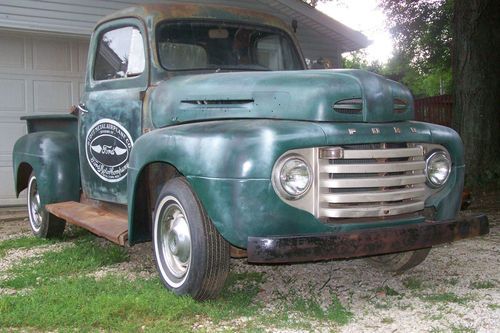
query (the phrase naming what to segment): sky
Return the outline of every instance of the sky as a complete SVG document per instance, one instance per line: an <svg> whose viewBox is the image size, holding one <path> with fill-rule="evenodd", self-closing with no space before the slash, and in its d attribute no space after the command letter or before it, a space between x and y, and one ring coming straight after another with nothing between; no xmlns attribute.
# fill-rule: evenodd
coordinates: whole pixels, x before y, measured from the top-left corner
<svg viewBox="0 0 500 333"><path fill-rule="evenodd" d="M353 29L357 30L365 34L372 43L366 50L368 62L377 61L384 63L392 56L393 45L392 38L385 25L385 16L381 9L377 7L377 0L335 0L327 3L320 2L316 8L329 16Z"/></svg>

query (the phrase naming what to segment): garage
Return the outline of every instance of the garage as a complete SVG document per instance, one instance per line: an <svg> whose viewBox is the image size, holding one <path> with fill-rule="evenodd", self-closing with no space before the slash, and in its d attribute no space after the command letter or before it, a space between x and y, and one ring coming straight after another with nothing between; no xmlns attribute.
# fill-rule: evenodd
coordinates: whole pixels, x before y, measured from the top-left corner
<svg viewBox="0 0 500 333"><path fill-rule="evenodd" d="M86 38L43 33L0 31L0 170L0 205L7 205L20 204L24 202L23 198L15 199L12 171L12 148L16 140L26 132L26 127L24 122L20 120L20 116L53 113L66 113L71 105L77 104L83 87L83 75L86 65L88 42Z"/></svg>

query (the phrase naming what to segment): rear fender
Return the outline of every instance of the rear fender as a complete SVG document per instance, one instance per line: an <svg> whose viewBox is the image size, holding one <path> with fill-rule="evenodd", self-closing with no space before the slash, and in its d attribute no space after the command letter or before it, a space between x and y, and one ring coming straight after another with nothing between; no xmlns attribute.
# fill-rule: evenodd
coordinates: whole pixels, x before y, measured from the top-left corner
<svg viewBox="0 0 500 333"><path fill-rule="evenodd" d="M66 133L49 131L28 134L18 139L14 147L13 154L14 179L16 186L16 195L19 196L19 193L27 187L29 174L33 170L37 178L38 189L41 195L42 205L50 203L66 201L79 201L80 193L80 177L78 147L76 136Z"/></svg>

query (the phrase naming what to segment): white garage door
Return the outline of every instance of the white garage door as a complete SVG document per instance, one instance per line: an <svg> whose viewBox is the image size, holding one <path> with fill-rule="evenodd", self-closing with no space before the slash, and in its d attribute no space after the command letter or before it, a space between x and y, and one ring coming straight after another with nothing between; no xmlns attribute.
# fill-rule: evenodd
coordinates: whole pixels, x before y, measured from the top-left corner
<svg viewBox="0 0 500 333"><path fill-rule="evenodd" d="M24 203L24 199L15 199L12 163L12 149L15 142L18 138L26 133L25 123L19 120L20 116L53 113L67 113L70 106L78 103L83 86L88 46L88 39L84 38L32 33L0 31L0 206L19 204Z"/></svg>

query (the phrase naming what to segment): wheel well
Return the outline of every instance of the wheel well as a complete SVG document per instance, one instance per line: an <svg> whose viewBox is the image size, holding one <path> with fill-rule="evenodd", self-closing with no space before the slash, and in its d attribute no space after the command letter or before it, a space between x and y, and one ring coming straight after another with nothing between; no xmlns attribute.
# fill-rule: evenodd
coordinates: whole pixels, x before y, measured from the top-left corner
<svg viewBox="0 0 500 333"><path fill-rule="evenodd" d="M133 224L132 224L134 239L131 240L131 244L151 240L152 214L154 210L157 198L164 184L171 179L181 175L177 169L170 164L162 162L154 162L143 168L137 179L136 183L138 184L135 190L134 209Z"/></svg>
<svg viewBox="0 0 500 333"><path fill-rule="evenodd" d="M29 177L33 169L31 165L25 162L22 162L19 166L17 171L16 188L16 195L19 195L23 190L27 188L29 180Z"/></svg>

